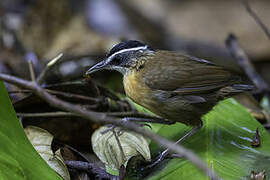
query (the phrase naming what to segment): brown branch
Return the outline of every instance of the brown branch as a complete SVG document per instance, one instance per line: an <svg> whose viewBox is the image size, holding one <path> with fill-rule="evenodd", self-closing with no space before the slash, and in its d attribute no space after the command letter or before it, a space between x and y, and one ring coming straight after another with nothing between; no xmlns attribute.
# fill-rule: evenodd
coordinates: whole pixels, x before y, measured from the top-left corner
<svg viewBox="0 0 270 180"><path fill-rule="evenodd" d="M96 123L105 124L112 124L138 133L144 136L149 138L159 144L182 156L190 161L194 164L211 179L215 180L219 179L212 170L208 168L206 164L197 156L192 152L183 147L172 142L160 136L140 127L134 123L130 122L121 121L117 118L103 114L91 111L86 111L80 106L71 104L67 102L61 100L53 96L48 93L35 82L27 81L13 76L0 73L0 79L13 84L24 88L33 90L33 92L53 107L54 107L73 113L77 114L82 117Z"/></svg>
<svg viewBox="0 0 270 180"><path fill-rule="evenodd" d="M48 92L55 95L60 95L64 97L72 98L81 100L85 100L97 103L101 103L102 101L102 99L101 98L97 98L89 97L85 96L72 93L63 92L54 90L46 89L44 89Z"/></svg>
<svg viewBox="0 0 270 180"><path fill-rule="evenodd" d="M48 89L43 89L46 91L50 93L50 94L59 95L64 97L77 99L80 100L84 100L93 102L97 103L101 103L102 102L102 98L97 98L89 97L82 95L80 95L72 93L65 92L59 91ZM8 91L9 94L22 93L32 93L32 91L30 90L18 90L16 91Z"/></svg>
<svg viewBox="0 0 270 180"><path fill-rule="evenodd" d="M270 39L270 32L266 25L263 23L257 15L251 8L249 4L248 0L243 0L243 2L242 0L243 4L245 7L247 11L250 15L252 17L253 17L256 22L262 29L268 38Z"/></svg>
<svg viewBox="0 0 270 180"><path fill-rule="evenodd" d="M32 60L29 60L28 63L29 70L30 72L30 76L32 81L36 81L34 69Z"/></svg>
<svg viewBox="0 0 270 180"><path fill-rule="evenodd" d="M67 148L78 155L79 156L84 160L88 162L89 162L88 158L86 156L76 149L66 144L65 145L66 149Z"/></svg>
<svg viewBox="0 0 270 180"><path fill-rule="evenodd" d="M166 124L168 125L173 124L176 122L165 120L167 119L160 118L156 116L152 116L144 113L132 112L97 112L101 114L105 114L108 116L112 116L125 118L125 120L136 122L155 123ZM22 117L30 117L32 118L37 117L48 117L46 118L53 117L61 117L80 116L74 113L59 111L56 112L51 112L33 113L17 113L17 116Z"/></svg>
<svg viewBox="0 0 270 180"><path fill-rule="evenodd" d="M12 91L8 91L8 94L13 94L26 93L30 93L33 91L29 90L16 90Z"/></svg>
<svg viewBox="0 0 270 180"><path fill-rule="evenodd" d="M73 113L61 111L56 111L58 112L52 112L34 113L17 113L18 116L27 117L55 117L72 116L78 116L78 115ZM160 120L166 121L165 119L159 118L155 116L146 116L148 115L143 113L129 112L103 112L99 114L105 114L109 116L122 117L132 116L133 117L140 117L151 118L155 119L156 118Z"/></svg>
<svg viewBox="0 0 270 180"><path fill-rule="evenodd" d="M231 54L235 59L239 65L245 72L246 74L249 78L252 81L259 91L260 92L269 92L269 87L267 84L256 71L254 67L243 50L239 47L236 37L232 34L231 34L227 37L226 41L226 45Z"/></svg>
<svg viewBox="0 0 270 180"><path fill-rule="evenodd" d="M114 176L107 173L106 170L99 167L93 163L86 162L80 161L65 161L65 164L70 168L76 169L77 170L89 172L89 173L94 174L99 178L102 179L119 179L119 177L118 176Z"/></svg>
<svg viewBox="0 0 270 180"><path fill-rule="evenodd" d="M72 113L68 112L64 112L58 111L60 112L52 112L36 113L17 113L17 116L22 117L33 117L31 118L36 117L64 117L77 116L79 115Z"/></svg>

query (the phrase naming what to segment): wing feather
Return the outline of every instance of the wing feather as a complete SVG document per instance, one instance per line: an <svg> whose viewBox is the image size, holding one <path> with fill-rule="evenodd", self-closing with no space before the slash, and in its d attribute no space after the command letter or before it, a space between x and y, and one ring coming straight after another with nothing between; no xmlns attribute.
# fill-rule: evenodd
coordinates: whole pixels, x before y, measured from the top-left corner
<svg viewBox="0 0 270 180"><path fill-rule="evenodd" d="M149 58L153 58L149 61L145 61L146 64L142 70L142 77L147 86L148 86L152 89L167 91L172 91L178 94L186 94L201 93L224 87L230 85L238 79L240 78L236 75L234 75L229 71L220 66L218 66L213 63L209 61L189 56L184 55L179 53L166 51L157 51ZM148 65L147 63L152 63Z"/></svg>

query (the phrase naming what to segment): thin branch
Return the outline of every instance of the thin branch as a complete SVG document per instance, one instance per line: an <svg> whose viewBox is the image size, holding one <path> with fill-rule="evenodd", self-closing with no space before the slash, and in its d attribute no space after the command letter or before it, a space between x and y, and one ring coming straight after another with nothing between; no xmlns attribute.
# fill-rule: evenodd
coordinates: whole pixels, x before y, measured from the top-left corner
<svg viewBox="0 0 270 180"><path fill-rule="evenodd" d="M102 114L92 111L87 111L77 105L71 104L67 102L61 100L53 96L48 93L36 83L24 80L13 76L0 73L0 79L13 84L24 88L33 90L33 92L53 107L54 107L73 113L77 114L84 118L96 123L105 124L111 124L122 127L129 130L136 132L144 136L149 138L159 144L182 156L187 159L194 164L211 179L215 180L219 179L212 170L208 168L206 164L197 156L192 152L180 145L176 145L176 144L156 134L155 134L148 130L142 128L135 124L136 123L122 121L117 118L110 116L105 115L107 114Z"/></svg>
<svg viewBox="0 0 270 180"><path fill-rule="evenodd" d="M99 167L93 163L86 162L80 161L65 161L65 164L70 168L76 169L81 171L85 171L91 173L91 174L95 174L101 179L119 179L118 176L114 176L107 173L106 170Z"/></svg>
<svg viewBox="0 0 270 180"><path fill-rule="evenodd" d="M54 145L59 146L63 148L67 148L71 151L77 155L82 159L84 160L82 161L90 162L86 156L82 153L80 152L76 149L70 146L69 145L57 140L58 139L54 139L53 141Z"/></svg>
<svg viewBox="0 0 270 180"><path fill-rule="evenodd" d="M252 17L253 17L256 22L262 29L268 38L270 39L270 32L266 25L263 23L257 15L251 8L249 4L248 0L243 0L243 2L242 0L243 4L245 7L247 11L250 15Z"/></svg>
<svg viewBox="0 0 270 180"><path fill-rule="evenodd" d="M101 103L102 102L102 98L95 98L82 95L80 95L72 93L65 92L59 91L48 89L43 89L46 91L50 93L51 94L58 95L69 98L72 98L80 100L84 100L93 102L97 103ZM32 93L32 91L30 90L18 90L16 91L8 91L9 94L22 93Z"/></svg>
<svg viewBox="0 0 270 180"><path fill-rule="evenodd" d="M231 54L235 59L239 65L244 70L246 74L249 78L254 84L260 92L269 92L269 87L267 84L256 71L254 67L243 50L239 47L236 37L232 34L231 34L227 37L226 41L226 45Z"/></svg>
<svg viewBox="0 0 270 180"><path fill-rule="evenodd" d="M171 125L169 124L173 124L176 122L166 120L155 116L147 116L147 115L143 113L129 112L97 112L101 114L105 114L108 116L122 117L125 118L121 120L125 120L135 122L154 123L164 124ZM17 116L22 117L28 117L32 118L37 117L43 117L47 118L52 117L61 117L80 116L77 114L68 112L58 111L56 112L51 112L33 113L17 113ZM135 116L142 116L140 117L133 117ZM126 117L128 116L133 116L131 117ZM148 118L143 118L143 117L147 117Z"/></svg>
<svg viewBox="0 0 270 180"><path fill-rule="evenodd" d="M72 93L63 92L54 90L46 89L44 89L48 92L55 95L60 95L64 97L72 98L81 100L85 100L97 103L101 103L102 101L102 99L101 98L97 98L89 97L85 96Z"/></svg>
<svg viewBox="0 0 270 180"><path fill-rule="evenodd" d="M83 159L88 162L89 162L88 158L83 154L76 149L66 144L65 143L65 147L66 147L78 155Z"/></svg>
<svg viewBox="0 0 270 180"><path fill-rule="evenodd" d="M63 112L59 111L61 112L52 112L36 113L17 113L17 116L22 117L33 117L31 118L36 117L63 117L78 116L78 115L73 113L67 112Z"/></svg>
<svg viewBox="0 0 270 180"><path fill-rule="evenodd" d="M8 91L8 94L13 94L26 93L30 93L33 91L29 90L16 90L12 91Z"/></svg>
<svg viewBox="0 0 270 180"><path fill-rule="evenodd" d="M34 70L34 69L33 65L32 60L28 60L28 64L30 73L30 76L32 81L36 81Z"/></svg>

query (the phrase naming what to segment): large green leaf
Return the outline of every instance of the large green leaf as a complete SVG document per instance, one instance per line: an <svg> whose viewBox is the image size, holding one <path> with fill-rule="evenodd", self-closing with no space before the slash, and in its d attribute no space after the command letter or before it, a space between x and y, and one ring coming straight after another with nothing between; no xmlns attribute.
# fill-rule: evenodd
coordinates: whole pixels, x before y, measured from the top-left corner
<svg viewBox="0 0 270 180"><path fill-rule="evenodd" d="M23 129L20 125L15 112L10 101L2 81L0 81L0 179L7 179L11 180L16 179L16 180L23 179L32 179L30 180L39 179L61 179L46 163L39 155L28 140L24 133Z"/></svg>
<svg viewBox="0 0 270 180"><path fill-rule="evenodd" d="M217 174L223 179L248 179L252 170L257 172L265 169L269 179L270 171L270 134L264 129L262 125L255 120L242 106L232 99L227 99L227 100L220 102L211 112L204 116L204 125L202 129L183 143L185 147L190 149L198 155L212 167ZM188 179L193 180L207 179L207 177L199 171L196 167L186 160L182 159L175 159L164 162L152 171L152 173L147 177L152 180L157 179ZM159 129L158 134L173 140L175 140L182 136L184 132L191 128L178 123L170 126L164 125ZM261 146L257 148L251 147L251 141L258 126L261 138ZM156 152L161 149L156 144L152 143L150 145L152 151Z"/></svg>

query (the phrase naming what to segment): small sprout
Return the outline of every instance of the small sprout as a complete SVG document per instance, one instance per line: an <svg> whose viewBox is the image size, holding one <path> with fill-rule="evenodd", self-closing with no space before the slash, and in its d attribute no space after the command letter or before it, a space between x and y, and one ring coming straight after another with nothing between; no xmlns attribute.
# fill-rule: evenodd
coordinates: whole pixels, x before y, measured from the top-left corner
<svg viewBox="0 0 270 180"><path fill-rule="evenodd" d="M261 143L260 142L260 137L259 133L258 128L257 128L252 141L251 144L252 147L259 147Z"/></svg>
<svg viewBox="0 0 270 180"><path fill-rule="evenodd" d="M63 55L63 53L61 53L58 55L50 61L47 65L47 66L51 66L55 64Z"/></svg>

